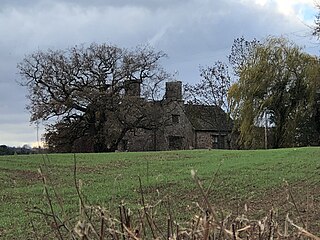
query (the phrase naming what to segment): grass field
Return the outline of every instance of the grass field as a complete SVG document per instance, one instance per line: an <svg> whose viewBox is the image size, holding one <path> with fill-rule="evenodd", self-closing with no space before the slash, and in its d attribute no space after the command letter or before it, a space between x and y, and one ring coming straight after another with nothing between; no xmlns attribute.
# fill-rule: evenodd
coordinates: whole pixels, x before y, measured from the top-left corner
<svg viewBox="0 0 320 240"><path fill-rule="evenodd" d="M194 202L201 201L199 190L189 174L193 168L201 180L204 187L208 188L213 178L213 183L209 192L210 201L221 211L237 214L244 211L245 203L248 209L247 214L255 218L264 217L273 206L281 216L288 212L295 216L298 224L302 221L308 224L308 228L316 233L320 233L320 155L320 148L298 148L296 149L261 150L250 151L208 150L173 151L169 152L121 153L93 154L75 154L77 179L81 179L83 183L82 191L90 204L104 206L117 213L119 203L123 201L134 210L141 198L138 176L141 177L143 192L148 202L155 202L159 199L167 199L178 221L183 221L191 217L198 210ZM68 216L75 219L78 207L78 197L75 189L74 176L74 154L54 154L48 155L0 156L0 239L31 239L32 228L30 224L32 220L41 226L41 216L34 214L27 214L26 210L36 207L46 208L47 201L44 195L42 179L38 171L40 167L47 177L51 188L53 187L61 200ZM293 198L288 199L284 180L288 182ZM57 198L52 195L52 200Z"/></svg>

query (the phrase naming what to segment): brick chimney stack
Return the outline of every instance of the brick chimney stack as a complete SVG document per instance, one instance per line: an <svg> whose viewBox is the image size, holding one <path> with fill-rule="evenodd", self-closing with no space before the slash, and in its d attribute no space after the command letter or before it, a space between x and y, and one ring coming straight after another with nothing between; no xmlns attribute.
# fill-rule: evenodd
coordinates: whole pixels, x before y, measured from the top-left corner
<svg viewBox="0 0 320 240"><path fill-rule="evenodd" d="M182 82L180 81L176 81L172 82L166 82L166 87L165 98L168 100L182 100Z"/></svg>
<svg viewBox="0 0 320 240"><path fill-rule="evenodd" d="M141 89L141 85L140 81L134 80L125 80L124 83L125 94L128 96L135 97L140 97Z"/></svg>

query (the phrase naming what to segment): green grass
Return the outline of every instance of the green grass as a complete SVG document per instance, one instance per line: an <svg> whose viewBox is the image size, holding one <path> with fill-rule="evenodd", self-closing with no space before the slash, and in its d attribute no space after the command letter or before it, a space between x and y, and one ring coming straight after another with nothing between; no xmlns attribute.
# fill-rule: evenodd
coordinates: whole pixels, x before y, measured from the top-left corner
<svg viewBox="0 0 320 240"><path fill-rule="evenodd" d="M301 207L307 196L312 195L313 203L316 207L320 206L319 182L320 178L320 148L299 148L295 149L261 150L252 151L202 150L162 152L127 153L87 154L76 154L77 170L77 178L83 180L83 186L82 190L90 204L107 206L117 211L115 207L123 200L134 209L140 199L138 175L141 178L146 198L150 202L167 197L171 199L171 206L177 213L178 218L191 217L184 211L187 205L191 206L193 201L199 200L199 191L192 179L190 173L191 169L195 169L204 186L208 187L213 177L216 176L209 195L214 205L229 211L236 211L236 206L246 203L251 204L256 214L267 212L272 205L281 204L285 201L284 186L284 179L288 182L297 198L301 203ZM35 207L46 208L46 200L43 193L43 184L37 170L40 166L48 176L51 184L62 198L65 209L72 216L76 215L78 200L74 183L74 158L72 154L54 154L45 156L38 155L16 156L0 156L0 239L22 239L31 234L30 218L39 221L39 216L25 214L27 209ZM314 225L319 226L320 222Z"/></svg>

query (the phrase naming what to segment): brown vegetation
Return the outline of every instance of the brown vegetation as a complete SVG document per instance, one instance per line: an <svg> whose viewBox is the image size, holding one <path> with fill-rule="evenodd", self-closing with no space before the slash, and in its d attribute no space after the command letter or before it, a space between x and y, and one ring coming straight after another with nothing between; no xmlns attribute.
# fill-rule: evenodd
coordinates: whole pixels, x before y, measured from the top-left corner
<svg viewBox="0 0 320 240"><path fill-rule="evenodd" d="M140 188L139 191L141 197L140 202L140 207L137 212L133 213L125 203L121 203L116 215L114 208L112 211L100 206L86 205L84 196L81 191L82 182L77 180L75 166L74 171L74 179L79 198L79 212L76 214L78 219L75 224L66 219L66 216L63 220L55 211L52 203L52 199L49 194L48 184L46 176L39 170L45 187L45 193L50 209L48 212L35 208L27 212L40 214L44 217L46 225L51 229L44 238L32 223L34 235L37 239L49 238L62 239L112 239L121 240L131 239L140 240L145 239L192 240L190 239L198 240L202 239L209 240L221 240L225 239L236 240L249 239L253 240L290 239L308 239L319 240L320 238L308 231L308 221L316 219L309 219L305 221L306 217L304 208L310 208L314 207L311 201L306 202L304 207L298 206L291 187L287 185L285 191L270 193L275 195L274 201L271 205L280 204L279 199L286 199L286 202L291 206L283 219L283 215L276 209L272 207L267 215L256 220L250 219L246 216L252 215L252 211L255 211L254 204L249 207L245 205L241 212L236 215L217 210L213 204L209 201L208 194L210 189L204 189L201 182L194 171L191 173L200 194L201 200L195 203L199 212L190 219L191 220L184 223L178 223L170 206L170 201L165 197L159 196L153 205L149 204L145 198L145 193L149 189L144 189L139 177ZM268 205L271 200L270 195L264 199L261 199L260 205ZM299 224L295 223L290 217L289 210L296 216L294 219L300 219ZM159 209L165 213L158 212Z"/></svg>

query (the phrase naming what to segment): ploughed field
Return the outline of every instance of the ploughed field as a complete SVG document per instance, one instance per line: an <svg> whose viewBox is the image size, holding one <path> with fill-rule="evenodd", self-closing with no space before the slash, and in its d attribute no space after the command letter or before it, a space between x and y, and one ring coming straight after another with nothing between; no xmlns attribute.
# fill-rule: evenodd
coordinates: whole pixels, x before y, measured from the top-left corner
<svg viewBox="0 0 320 240"><path fill-rule="evenodd" d="M39 236L51 235L44 226L49 218L44 215L51 212L49 202L50 198L52 210L69 221L76 223L79 214L79 197L75 186L81 182L80 193L85 204L104 207L116 217L119 213L119 204L123 204L135 214L141 207L141 199L144 198L145 204L158 204L153 216L160 218L167 216L168 212L173 216L175 221L182 224L198 213L203 205L203 199L199 187L191 176L191 170L195 170L210 202L215 208L221 217L230 214L237 216L243 214L252 219L261 219L273 210L277 218L282 219L289 213L294 222L300 226L305 225L312 232L319 235L320 227L320 148L316 147L287 149L241 151L223 150L197 150L160 152L80 154L64 154L5 156L0 156L0 239L33 239L34 233L39 231ZM47 192L45 192L43 178L46 180Z"/></svg>

